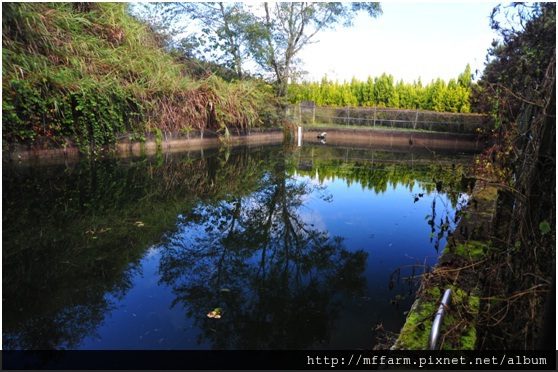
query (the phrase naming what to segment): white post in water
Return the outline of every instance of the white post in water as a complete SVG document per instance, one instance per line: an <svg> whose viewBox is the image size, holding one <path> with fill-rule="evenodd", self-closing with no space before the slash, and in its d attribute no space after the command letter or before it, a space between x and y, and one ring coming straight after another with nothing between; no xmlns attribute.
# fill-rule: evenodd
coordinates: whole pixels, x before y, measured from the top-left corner
<svg viewBox="0 0 558 372"><path fill-rule="evenodd" d="M302 127L300 126L298 126L298 146L300 147L302 143Z"/></svg>

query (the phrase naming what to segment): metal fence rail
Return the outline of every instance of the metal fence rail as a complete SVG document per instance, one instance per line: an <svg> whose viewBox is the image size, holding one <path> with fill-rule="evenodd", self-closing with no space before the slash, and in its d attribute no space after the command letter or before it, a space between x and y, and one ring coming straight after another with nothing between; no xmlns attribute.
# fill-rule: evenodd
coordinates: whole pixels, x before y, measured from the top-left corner
<svg viewBox="0 0 558 372"><path fill-rule="evenodd" d="M314 106L312 102L304 102L298 105L291 105L287 107L287 116L292 120L304 124L327 124L361 126L400 129L425 130L458 133L478 133L478 129L489 129L490 121L486 115L472 114L443 113L428 111L401 109L393 109L373 107L336 107Z"/></svg>

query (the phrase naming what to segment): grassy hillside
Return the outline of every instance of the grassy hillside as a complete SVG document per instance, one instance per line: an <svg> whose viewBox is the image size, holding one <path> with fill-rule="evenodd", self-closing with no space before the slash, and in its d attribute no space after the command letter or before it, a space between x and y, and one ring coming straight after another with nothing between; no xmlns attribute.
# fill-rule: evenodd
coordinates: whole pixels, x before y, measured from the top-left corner
<svg viewBox="0 0 558 372"><path fill-rule="evenodd" d="M228 83L213 75L200 79L190 77L188 68L162 49L161 36L150 31L149 27L126 13L126 3L2 3L2 139L4 148L17 141L35 141L40 138L50 138L52 143L61 145L63 136L73 136L82 152L113 143L121 132L139 133L155 130L208 129L225 134L233 128L257 127L272 119L274 110L271 89L257 80Z"/></svg>

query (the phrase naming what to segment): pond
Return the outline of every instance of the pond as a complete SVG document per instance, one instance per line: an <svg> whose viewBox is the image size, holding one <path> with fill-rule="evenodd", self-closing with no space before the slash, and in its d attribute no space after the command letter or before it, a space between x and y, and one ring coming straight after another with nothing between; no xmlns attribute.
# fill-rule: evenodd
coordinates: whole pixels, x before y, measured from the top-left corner
<svg viewBox="0 0 558 372"><path fill-rule="evenodd" d="M399 333L419 284L420 275L435 264L448 236L455 227L467 202L469 187L461 178L473 156L471 152L421 150L412 146L394 151L376 150L372 145L357 148L315 144L300 146L278 144L206 149L120 159L91 159L73 163L43 165L3 164L3 348L9 350L101 350L288 349L370 349L379 341L378 330Z"/></svg>

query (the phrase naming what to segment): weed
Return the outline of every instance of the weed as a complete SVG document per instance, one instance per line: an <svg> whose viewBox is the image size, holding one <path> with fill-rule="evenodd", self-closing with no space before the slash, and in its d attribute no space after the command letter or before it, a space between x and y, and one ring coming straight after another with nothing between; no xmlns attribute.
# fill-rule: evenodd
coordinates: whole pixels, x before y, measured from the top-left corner
<svg viewBox="0 0 558 372"><path fill-rule="evenodd" d="M272 120L273 97L262 82L255 80L228 83L213 75L194 81L182 72L186 67L161 47L159 37L150 31L148 26L128 14L124 3L92 3L85 6L80 3L10 3L3 6L2 107L3 142L33 141L40 137L47 137L55 140L62 136L73 136L82 153L93 152L102 146L114 144L119 133L127 132L140 133L155 128L156 134L162 131L199 130L228 131L232 128L244 129L261 125L264 120Z"/></svg>

